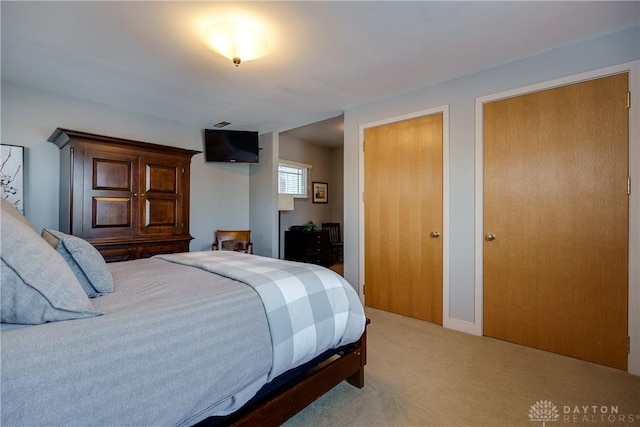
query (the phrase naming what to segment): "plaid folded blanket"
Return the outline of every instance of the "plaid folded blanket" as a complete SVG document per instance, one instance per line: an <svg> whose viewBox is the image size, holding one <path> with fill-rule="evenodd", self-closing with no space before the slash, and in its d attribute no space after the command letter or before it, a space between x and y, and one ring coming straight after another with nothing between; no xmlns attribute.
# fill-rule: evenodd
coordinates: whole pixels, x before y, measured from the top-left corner
<svg viewBox="0 0 640 427"><path fill-rule="evenodd" d="M203 251L155 256L168 261L200 268L244 283L252 287L262 299L270 329L273 348L273 366L269 375L271 379L292 368L312 359L326 350L357 341L364 331L365 319L364 309L353 287L335 272L320 266L228 251Z"/></svg>

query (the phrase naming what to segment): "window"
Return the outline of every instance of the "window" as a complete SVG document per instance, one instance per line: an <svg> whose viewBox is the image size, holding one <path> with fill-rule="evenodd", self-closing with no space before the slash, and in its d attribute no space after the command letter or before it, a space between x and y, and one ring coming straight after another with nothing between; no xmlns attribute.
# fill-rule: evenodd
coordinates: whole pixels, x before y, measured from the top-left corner
<svg viewBox="0 0 640 427"><path fill-rule="evenodd" d="M303 198L308 197L308 191L309 173L312 166L310 165L283 160L279 160L278 167L278 193L283 194L291 194L295 197Z"/></svg>

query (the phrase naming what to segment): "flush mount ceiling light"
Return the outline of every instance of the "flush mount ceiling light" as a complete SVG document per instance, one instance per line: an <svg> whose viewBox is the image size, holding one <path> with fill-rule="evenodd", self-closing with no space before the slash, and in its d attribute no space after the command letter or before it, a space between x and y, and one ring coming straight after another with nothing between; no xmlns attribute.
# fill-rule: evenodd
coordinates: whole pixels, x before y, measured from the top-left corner
<svg viewBox="0 0 640 427"><path fill-rule="evenodd" d="M267 40L264 33L258 25L248 21L235 20L235 21L216 22L209 25L205 28L204 33L205 41L211 49L232 61L237 68L240 63L263 57L267 53L268 47Z"/></svg>

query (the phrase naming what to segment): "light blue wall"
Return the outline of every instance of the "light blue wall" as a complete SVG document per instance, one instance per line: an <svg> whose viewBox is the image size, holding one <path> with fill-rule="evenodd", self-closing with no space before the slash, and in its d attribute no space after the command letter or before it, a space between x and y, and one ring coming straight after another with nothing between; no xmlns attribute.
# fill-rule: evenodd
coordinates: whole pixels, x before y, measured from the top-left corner
<svg viewBox="0 0 640 427"><path fill-rule="evenodd" d="M449 302L450 318L474 324L475 310L474 271L474 228L475 160L474 155L475 133L475 101L477 97L640 59L640 27L571 46L559 48L542 54L404 95L345 111L344 179L345 183L345 277L352 284L362 286L364 279L359 260L362 252L359 222L364 218L360 208L361 195L359 191L361 149L358 131L361 125L417 112L449 104L450 120L450 175L450 297Z"/></svg>
<svg viewBox="0 0 640 427"><path fill-rule="evenodd" d="M280 138L277 133L260 134L260 164L250 165L250 225L252 240L254 244L254 254L277 258L278 254L277 241L278 237L277 226L277 157Z"/></svg>

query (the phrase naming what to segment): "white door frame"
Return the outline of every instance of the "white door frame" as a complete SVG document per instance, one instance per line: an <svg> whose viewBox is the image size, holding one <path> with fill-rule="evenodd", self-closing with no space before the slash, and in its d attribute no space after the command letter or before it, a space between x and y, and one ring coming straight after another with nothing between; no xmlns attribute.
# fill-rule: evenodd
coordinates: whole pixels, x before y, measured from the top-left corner
<svg viewBox="0 0 640 427"><path fill-rule="evenodd" d="M476 171L475 182L475 325L475 335L483 335L483 195L483 148L483 105L488 102L594 79L629 71L629 89L631 93L631 107L629 111L629 174L631 178L632 188L629 200L629 234L628 307L628 333L630 337L630 352L628 356L628 372L640 376L640 313L640 265L637 261L640 257L640 115L638 107L640 103L640 60L591 71L476 98L475 116L475 167Z"/></svg>
<svg viewBox="0 0 640 427"><path fill-rule="evenodd" d="M365 220L365 209L364 196L365 192L364 171L364 135L365 129L440 113L443 115L442 132L442 162L443 208L442 216L443 220L443 228L442 232L443 244L443 326L449 327L449 275L449 167L449 104L428 109L384 119L359 125L359 194L361 195L359 203L359 249L359 274L360 280L358 292L364 302L364 291L362 287L366 285L365 281L365 244L364 240Z"/></svg>

